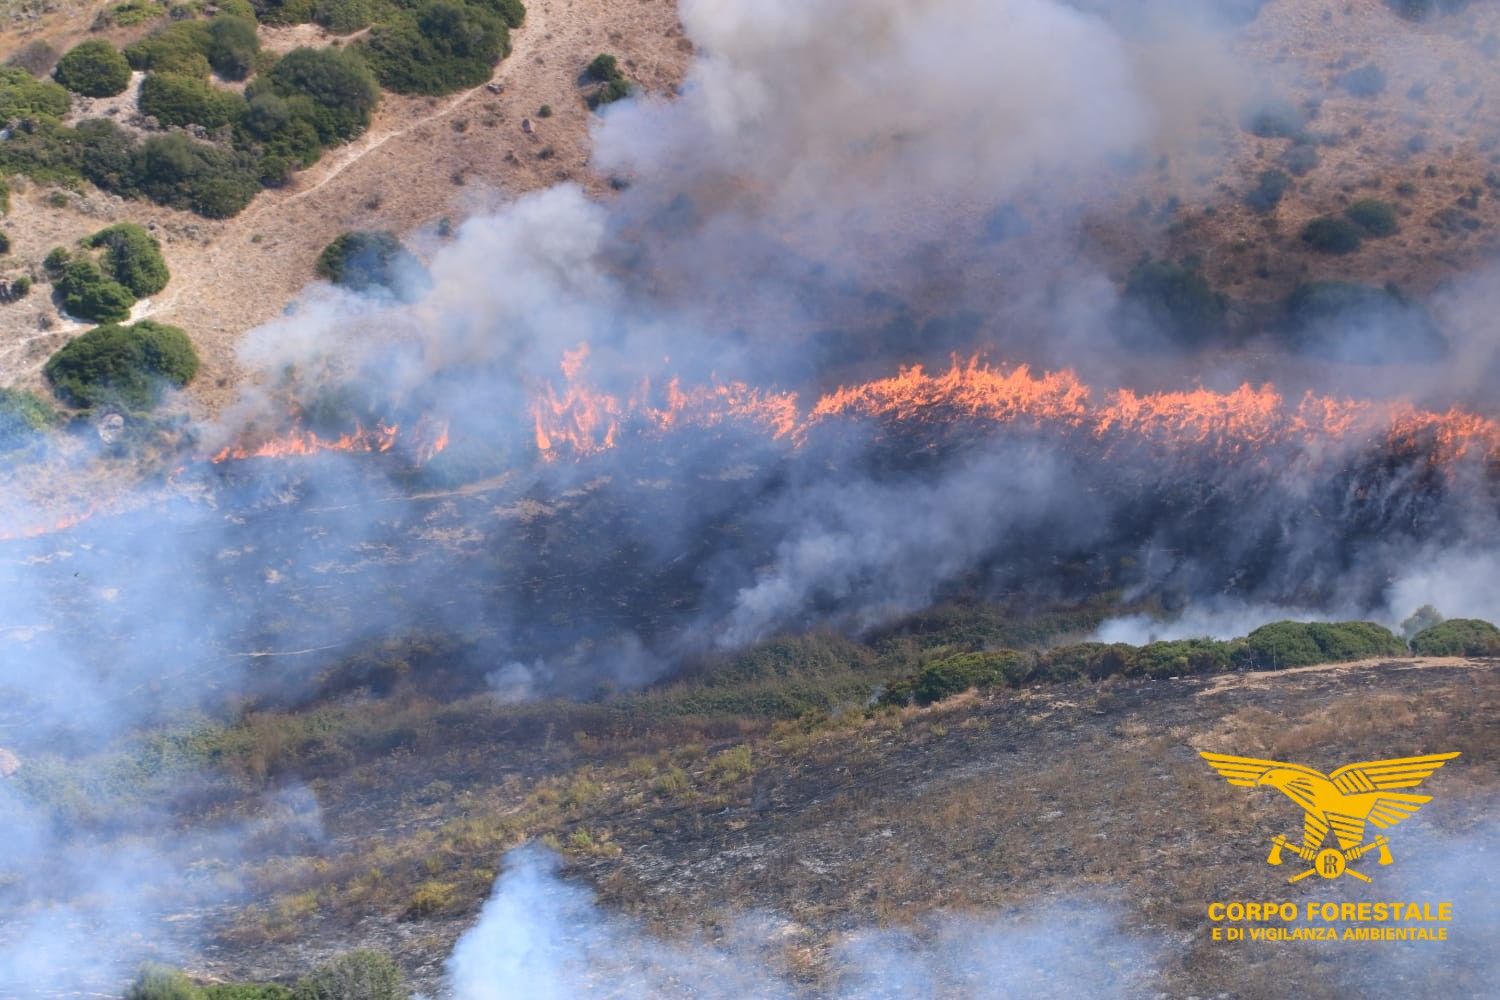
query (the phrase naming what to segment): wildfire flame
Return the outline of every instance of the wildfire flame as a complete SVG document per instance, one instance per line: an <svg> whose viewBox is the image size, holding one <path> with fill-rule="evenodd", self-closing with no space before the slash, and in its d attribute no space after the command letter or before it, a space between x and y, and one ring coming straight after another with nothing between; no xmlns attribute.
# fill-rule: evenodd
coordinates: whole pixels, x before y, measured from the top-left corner
<svg viewBox="0 0 1500 1000"><path fill-rule="evenodd" d="M1420 410L1407 403L1364 401L1309 394L1292 404L1270 385L1243 385L1227 393L1204 388L1143 394L1125 388L1098 394L1071 371L1035 373L1028 366L996 367L976 357L954 361L946 371L930 373L920 366L901 368L897 375L837 389L803 409L795 394L753 389L735 382L685 390L675 378L654 396L649 381L625 398L596 390L581 381L587 346L565 355L563 390L547 384L535 392L532 408L538 450L549 461L567 452L580 458L614 448L624 431L659 433L681 426L710 427L730 422L766 429L773 438L801 445L816 428L842 420L864 420L890 425L984 422L1042 427L1087 433L1108 447L1135 443L1160 448L1201 448L1224 457L1262 453L1276 446L1293 445L1309 452L1344 441L1382 441L1394 447L1427 447L1434 463L1449 464L1470 455L1500 462L1500 424L1491 418L1455 409L1442 413Z"/></svg>
<svg viewBox="0 0 1500 1000"><path fill-rule="evenodd" d="M86 509L63 516L50 523L39 524L26 528L0 532L0 542L31 538L66 530L93 516L98 508L98 503L91 503Z"/></svg>
<svg viewBox="0 0 1500 1000"><path fill-rule="evenodd" d="M303 456L326 452L387 453L394 447L401 436L399 425L378 423L371 429L357 423L354 429L336 437L320 436L317 432L303 428L297 428L283 434L258 441L242 441L226 446L208 459L215 464L236 460ZM413 457L419 464L424 463L446 448L448 443L447 422L421 418L406 440Z"/></svg>

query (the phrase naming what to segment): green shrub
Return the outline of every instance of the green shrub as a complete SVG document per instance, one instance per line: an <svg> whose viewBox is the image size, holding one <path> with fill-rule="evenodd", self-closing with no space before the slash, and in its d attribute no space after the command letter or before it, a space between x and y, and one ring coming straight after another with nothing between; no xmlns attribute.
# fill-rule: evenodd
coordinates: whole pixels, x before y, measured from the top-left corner
<svg viewBox="0 0 1500 1000"><path fill-rule="evenodd" d="M72 340L47 361L42 372L60 398L74 407L86 408L115 401L134 409L148 409L156 403L165 384L185 386L197 372L198 358L191 342L182 330L145 319L131 326L103 325Z"/></svg>
<svg viewBox="0 0 1500 1000"><path fill-rule="evenodd" d="M291 1000L292 994L288 988L275 984L223 984L202 987L201 992L204 1000Z"/></svg>
<svg viewBox="0 0 1500 1000"><path fill-rule="evenodd" d="M1151 332L1161 334L1171 341L1184 345L1199 345L1221 338L1226 331L1227 297L1215 291L1197 269L1166 261L1146 260L1135 267L1127 278L1123 299L1126 310L1137 320L1145 322Z"/></svg>
<svg viewBox="0 0 1500 1000"><path fill-rule="evenodd" d="M153 963L148 963L141 966L136 978L124 994L124 1000L202 1000L202 992L184 973L177 969Z"/></svg>
<svg viewBox="0 0 1500 1000"><path fill-rule="evenodd" d="M165 73L152 73L143 81L140 99L141 113L153 116L164 126L198 125L212 129L236 123L246 111L245 97L233 91L221 89L204 79Z"/></svg>
<svg viewBox="0 0 1500 1000"><path fill-rule="evenodd" d="M1301 232L1301 239L1317 252L1334 255L1342 255L1357 251L1362 244L1363 230L1350 220L1328 216L1312 219Z"/></svg>
<svg viewBox="0 0 1500 1000"><path fill-rule="evenodd" d="M128 0L128 2L118 4L110 9L109 18L117 27L129 27L143 23L169 13L166 6L153 0Z"/></svg>
<svg viewBox="0 0 1500 1000"><path fill-rule="evenodd" d="M32 280L29 276L23 275L11 282L11 293L14 299L19 299L26 297L29 293L32 287Z"/></svg>
<svg viewBox="0 0 1500 1000"><path fill-rule="evenodd" d="M1375 237L1386 237L1394 234L1399 230L1394 208L1386 202L1373 198L1357 200L1346 209L1345 214L1347 218L1361 227L1369 235Z"/></svg>
<svg viewBox="0 0 1500 1000"><path fill-rule="evenodd" d="M52 407L33 392L11 388L0 389L0 451L12 451L34 441L39 433L56 421L56 414Z"/></svg>
<svg viewBox="0 0 1500 1000"><path fill-rule="evenodd" d="M1308 623L1285 621L1265 625L1249 634L1236 654L1238 665L1254 669L1277 669L1353 660L1379 656L1399 656L1405 653L1405 643L1388 630L1372 622Z"/></svg>
<svg viewBox="0 0 1500 1000"><path fill-rule="evenodd" d="M0 66L0 123L16 120L33 119L46 122L56 122L67 114L71 106L71 97L65 87L53 81L39 81L24 69L16 66Z"/></svg>
<svg viewBox="0 0 1500 1000"><path fill-rule="evenodd" d="M524 22L526 10L522 0L475 0L476 4L485 8L500 16L509 28L513 29L521 27Z"/></svg>
<svg viewBox="0 0 1500 1000"><path fill-rule="evenodd" d="M43 261L43 266L53 278L60 276L72 258L72 254L66 247L58 246L49 251Z"/></svg>
<svg viewBox="0 0 1500 1000"><path fill-rule="evenodd" d="M95 233L83 242L87 247L104 250L104 268L109 275L140 299L162 290L169 281L170 273L160 251L160 244L141 226L134 223L120 223Z"/></svg>
<svg viewBox="0 0 1500 1000"><path fill-rule="evenodd" d="M126 48L124 54L132 68L145 71L206 79L210 71L209 55L213 42L207 22L194 20L174 23Z"/></svg>
<svg viewBox="0 0 1500 1000"><path fill-rule="evenodd" d="M1411 640L1411 652L1425 656L1452 656L1485 657L1500 656L1500 629L1487 621L1476 619L1450 619L1420 630Z"/></svg>
<svg viewBox="0 0 1500 1000"><path fill-rule="evenodd" d="M378 952L363 950L343 955L320 966L310 975L299 982L293 992L294 1000L409 1000L410 995L400 970L389 956Z"/></svg>
<svg viewBox="0 0 1500 1000"><path fill-rule="evenodd" d="M378 9L377 0L319 0L313 15L313 20L334 34L345 35L361 30L375 21Z"/></svg>
<svg viewBox="0 0 1500 1000"><path fill-rule="evenodd" d="M11 246L9 236L2 231L0 231L0 255L7 254L10 252Z"/></svg>
<svg viewBox="0 0 1500 1000"><path fill-rule="evenodd" d="M1141 647L1128 656L1124 673L1128 676L1143 676L1155 678L1222 672L1231 668L1237 645L1205 638L1153 642Z"/></svg>
<svg viewBox="0 0 1500 1000"><path fill-rule="evenodd" d="M260 187L254 155L195 142L179 132L151 137L131 153L130 171L133 188L159 204L189 209L210 218L227 218L236 214L253 199Z"/></svg>
<svg viewBox="0 0 1500 1000"><path fill-rule="evenodd" d="M260 47L255 22L231 15L221 14L209 22L210 46L207 56L211 67L223 78L229 80L243 80L253 72L257 55Z"/></svg>
<svg viewBox="0 0 1500 1000"><path fill-rule="evenodd" d="M340 235L320 253L316 265L318 275L334 283L359 292L376 286L390 288L395 287L401 269L415 262L395 235L389 232L374 232L352 231Z"/></svg>
<svg viewBox="0 0 1500 1000"><path fill-rule="evenodd" d="M1095 680L1124 673L1137 648L1123 643L1084 642L1060 646L1040 656L1034 674L1035 679L1053 682L1064 682L1080 678Z"/></svg>
<svg viewBox="0 0 1500 1000"><path fill-rule="evenodd" d="M259 22L274 26L286 26L310 22L313 18L316 0L252 0Z"/></svg>
<svg viewBox="0 0 1500 1000"><path fill-rule="evenodd" d="M11 189L9 183L4 179L0 177L0 215L8 215L11 210L11 201L10 203Z"/></svg>
<svg viewBox="0 0 1500 1000"><path fill-rule="evenodd" d="M587 78L595 82L606 83L623 79L623 75L618 65L618 61L615 56L608 54L600 54L591 61L584 72Z"/></svg>
<svg viewBox="0 0 1500 1000"><path fill-rule="evenodd" d="M302 109L325 146L351 138L368 125L371 114L379 104L379 87L369 67L357 53L347 50L298 48L284 55L270 71L247 88L246 96L252 100L262 93L272 92L286 99L305 98Z"/></svg>
<svg viewBox="0 0 1500 1000"><path fill-rule="evenodd" d="M132 71L127 60L112 44L102 39L93 39L82 43L67 52L60 60L54 72L54 79L70 91L90 97L106 97L120 94L128 87Z"/></svg>
<svg viewBox="0 0 1500 1000"><path fill-rule="evenodd" d="M917 704L925 705L976 687L991 687L1003 684L1018 685L1029 675L1031 663L1029 655L1012 649L985 653L964 653L943 658L928 665L919 672L912 687L912 694Z"/></svg>
<svg viewBox="0 0 1500 1000"><path fill-rule="evenodd" d="M372 31L367 41L360 45L382 86L399 93L439 95L480 85L491 77L494 67L509 50L509 33L504 19L489 10L446 0L429 0L414 12L402 15Z"/></svg>
<svg viewBox="0 0 1500 1000"><path fill-rule="evenodd" d="M1245 204L1258 214L1267 214L1276 208L1291 185L1291 179L1286 172L1276 169L1261 171L1258 177L1256 187L1246 194L1244 198Z"/></svg>
<svg viewBox="0 0 1500 1000"><path fill-rule="evenodd" d="M136 299L124 286L107 277L93 260L85 258L72 261L64 269L55 286L66 312L75 317L100 323L115 322L127 318Z"/></svg>
<svg viewBox="0 0 1500 1000"><path fill-rule="evenodd" d="M1342 73L1337 79L1336 84L1352 96L1360 98L1369 98L1377 96L1385 90L1387 83L1387 78L1383 71L1373 64L1368 64Z"/></svg>
<svg viewBox="0 0 1500 1000"><path fill-rule="evenodd" d="M255 6L248 0L219 0L216 4L218 13L242 19L253 24L257 21Z"/></svg>

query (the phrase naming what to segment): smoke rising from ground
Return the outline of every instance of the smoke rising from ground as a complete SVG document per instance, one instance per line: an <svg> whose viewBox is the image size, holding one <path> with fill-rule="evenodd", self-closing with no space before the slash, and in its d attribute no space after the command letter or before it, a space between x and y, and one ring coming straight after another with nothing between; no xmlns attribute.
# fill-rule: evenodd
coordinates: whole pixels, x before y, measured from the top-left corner
<svg viewBox="0 0 1500 1000"><path fill-rule="evenodd" d="M861 930L849 934L832 959L837 981L829 988L810 990L775 970L780 963L779 943L793 944L800 930L788 921L763 914L742 918L716 943L658 941L628 919L600 909L587 889L559 878L557 857L534 846L512 851L477 924L461 938L447 964L453 995L460 1000L495 1000L515 996L562 1000L577 997L674 997L783 1000L810 995L867 999L923 996L987 996L1068 997L1080 995L1148 996L1144 981L1152 968L1150 948L1120 931L1109 908L1062 901L1008 915L977 919L939 918L919 934L896 930Z"/></svg>

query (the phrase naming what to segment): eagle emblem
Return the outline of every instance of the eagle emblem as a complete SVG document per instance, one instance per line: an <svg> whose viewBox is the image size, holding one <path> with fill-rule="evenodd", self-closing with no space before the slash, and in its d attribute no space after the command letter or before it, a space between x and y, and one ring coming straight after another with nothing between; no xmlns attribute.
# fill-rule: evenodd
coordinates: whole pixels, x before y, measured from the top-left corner
<svg viewBox="0 0 1500 1000"><path fill-rule="evenodd" d="M1280 834L1273 841L1268 864L1281 865L1283 851L1289 851L1313 866L1289 878L1292 883L1315 873L1330 880L1346 873L1367 882L1372 879L1348 866L1371 851L1378 850L1381 866L1393 863L1388 838L1382 834L1366 842L1367 824L1384 831L1414 814L1432 798L1402 790L1415 788L1450 760L1461 755L1457 752L1349 764L1326 775L1298 764L1202 752L1201 756L1232 785L1243 787L1269 786L1280 790L1304 810L1303 842L1296 845ZM1322 846L1331 831L1338 848Z"/></svg>

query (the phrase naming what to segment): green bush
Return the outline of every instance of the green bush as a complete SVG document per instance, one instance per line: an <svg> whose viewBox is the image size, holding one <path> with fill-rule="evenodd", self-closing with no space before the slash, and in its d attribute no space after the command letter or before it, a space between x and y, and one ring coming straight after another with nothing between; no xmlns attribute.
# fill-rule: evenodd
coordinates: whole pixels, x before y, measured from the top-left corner
<svg viewBox="0 0 1500 1000"><path fill-rule="evenodd" d="M412 13L404 14L373 30L361 47L382 86L395 92L407 94L441 95L480 85L491 77L495 65L509 52L509 32L504 19L489 10L448 0L429 0Z"/></svg>
<svg viewBox="0 0 1500 1000"><path fill-rule="evenodd" d="M174 74L152 73L143 81L140 99L141 113L153 116L164 126L198 125L211 129L235 124L244 114L247 105L244 97L233 91L221 89L203 79Z"/></svg>
<svg viewBox="0 0 1500 1000"><path fill-rule="evenodd" d="M414 260L393 232L345 232L324 248L317 259L316 270L320 277L356 291L362 291L376 286L394 288L402 268L413 265Z"/></svg>
<svg viewBox="0 0 1500 1000"><path fill-rule="evenodd" d="M85 246L104 250L104 268L111 278L118 282L140 299L161 291L169 281L170 273L160 251L160 244L140 225L133 223L120 223L95 233L84 241Z"/></svg>
<svg viewBox="0 0 1500 1000"><path fill-rule="evenodd" d="M64 310L74 317L100 323L115 322L127 318L136 299L124 286L107 277L93 260L85 258L73 261L66 266L56 285Z"/></svg>
<svg viewBox="0 0 1500 1000"><path fill-rule="evenodd" d="M1086 642L1060 646L1041 655L1035 671L1035 679L1053 682L1063 682L1082 678L1095 680L1124 673L1136 651L1136 647L1121 643L1107 644L1099 642Z"/></svg>
<svg viewBox="0 0 1500 1000"><path fill-rule="evenodd" d="M1291 180L1288 174L1278 169L1273 169L1260 172L1256 187L1246 194L1244 198L1245 204L1258 214L1267 214L1276 208L1291 185Z"/></svg>
<svg viewBox="0 0 1500 1000"><path fill-rule="evenodd" d="M133 188L159 204L189 209L210 218L231 218L246 206L260 189L256 162L252 154L226 150L191 140L180 132L151 137L131 153L130 169Z"/></svg>
<svg viewBox="0 0 1500 1000"><path fill-rule="evenodd" d="M1363 229L1371 237L1386 237L1394 234L1399 230L1395 210L1389 203L1376 199L1360 199L1351 204L1345 211L1345 216Z"/></svg>
<svg viewBox="0 0 1500 1000"><path fill-rule="evenodd" d="M274 26L286 26L310 22L313 18L316 0L252 0L259 22Z"/></svg>
<svg viewBox="0 0 1500 1000"><path fill-rule="evenodd" d="M377 0L319 0L314 10L313 20L334 34L345 35L361 30L375 21L379 6Z"/></svg>
<svg viewBox="0 0 1500 1000"><path fill-rule="evenodd" d="M32 287L32 280L29 276L23 275L14 280L11 284L11 293L14 299L19 299L26 297L29 293Z"/></svg>
<svg viewBox="0 0 1500 1000"><path fill-rule="evenodd" d="M1029 674L1032 660L1028 654L1013 650L1001 650L987 653L963 653L943 658L928 665L919 672L912 687L912 695L917 704L925 705L976 687L991 687L1003 684L1018 686Z"/></svg>
<svg viewBox="0 0 1500 1000"><path fill-rule="evenodd" d="M1221 338L1226 331L1228 297L1215 291L1197 269L1166 261L1146 260L1135 267L1127 278L1123 299L1126 310L1137 320L1145 322L1151 332L1162 334L1169 340L1182 345L1200 345Z"/></svg>
<svg viewBox="0 0 1500 1000"><path fill-rule="evenodd" d="M67 114L71 106L71 97L65 87L53 81L39 81L24 69L16 66L0 66L0 123L28 119L55 123Z"/></svg>
<svg viewBox="0 0 1500 1000"><path fill-rule="evenodd" d="M124 54L133 69L145 71L206 79L210 71L209 55L213 41L207 22L193 20L174 23L126 48Z"/></svg>
<svg viewBox="0 0 1500 1000"><path fill-rule="evenodd" d="M379 104L379 87L369 67L357 53L348 50L298 48L284 55L270 71L247 88L246 96L252 100L263 93L272 92L295 103L294 98L306 98L301 107L325 146L351 138L368 125L371 114Z"/></svg>
<svg viewBox="0 0 1500 1000"><path fill-rule="evenodd" d="M1383 71L1373 64L1368 64L1342 73L1337 79L1336 84L1352 96L1360 98L1369 98L1377 96L1385 90L1387 83L1387 78Z"/></svg>
<svg viewBox="0 0 1500 1000"><path fill-rule="evenodd" d="M29 443L56 420L56 414L52 407L33 392L11 388L2 388L0 392L0 451L12 451Z"/></svg>
<svg viewBox="0 0 1500 1000"><path fill-rule="evenodd" d="M499 16L509 28L514 29L522 26L526 15L526 10L522 0L476 0L477 4L490 10Z"/></svg>
<svg viewBox="0 0 1500 1000"><path fill-rule="evenodd" d="M1236 654L1237 665L1255 669L1277 669L1353 660L1379 656L1399 656L1405 653L1405 643L1388 630L1372 622L1310 623L1283 621L1262 626L1246 637Z"/></svg>
<svg viewBox="0 0 1500 1000"><path fill-rule="evenodd" d="M91 97L106 97L120 94L128 87L132 71L127 60L112 44L102 39L92 39L74 47L61 58L54 72L55 80L72 92Z"/></svg>
<svg viewBox="0 0 1500 1000"><path fill-rule="evenodd" d="M49 359L42 372L60 398L74 407L87 408L116 401L136 410L151 408L159 398L164 385L185 386L196 374L199 362L191 341L182 330L145 319L131 326L103 325L72 340Z"/></svg>
<svg viewBox="0 0 1500 1000"><path fill-rule="evenodd" d="M229 80L243 80L253 72L260 45L255 22L231 15L221 14L209 22L210 46L207 56L211 67L223 78Z"/></svg>
<svg viewBox="0 0 1500 1000"><path fill-rule="evenodd" d="M136 978L124 994L124 1000L202 1000L202 992L184 973L174 968L153 963L148 963L141 966Z"/></svg>
<svg viewBox="0 0 1500 1000"><path fill-rule="evenodd" d="M66 247L58 246L49 251L43 261L43 266L53 278L60 276L72 258L72 254Z"/></svg>
<svg viewBox="0 0 1500 1000"><path fill-rule="evenodd" d="M204 1000L291 1000L292 994L288 988L275 984L224 984L202 987L201 992Z"/></svg>
<svg viewBox="0 0 1500 1000"><path fill-rule="evenodd" d="M1301 239L1317 252L1334 255L1342 255L1357 251L1362 244L1363 229L1348 219L1327 216L1312 219L1301 232Z"/></svg>
<svg viewBox="0 0 1500 1000"><path fill-rule="evenodd" d="M1411 640L1411 652L1425 656L1458 656L1481 657L1500 656L1500 629L1486 621L1478 619L1450 619L1420 630Z"/></svg>
<svg viewBox="0 0 1500 1000"><path fill-rule="evenodd" d="M1232 667L1237 645L1205 638L1153 642L1141 647L1128 656L1124 673L1128 676L1143 676L1155 678L1222 672Z"/></svg>
<svg viewBox="0 0 1500 1000"><path fill-rule="evenodd" d="M338 957L320 966L298 983L293 993L295 1000L409 1000L411 994L405 985L401 970L389 956L375 951L361 950Z"/></svg>
<svg viewBox="0 0 1500 1000"><path fill-rule="evenodd" d="M11 247L9 236L0 230L0 255L9 254Z"/></svg>
<svg viewBox="0 0 1500 1000"><path fill-rule="evenodd" d="M606 83L623 79L623 74L619 68L618 61L615 56L608 54L600 54L591 61L584 72L587 78L595 82Z"/></svg>

